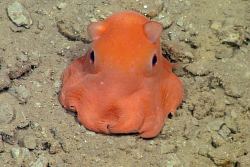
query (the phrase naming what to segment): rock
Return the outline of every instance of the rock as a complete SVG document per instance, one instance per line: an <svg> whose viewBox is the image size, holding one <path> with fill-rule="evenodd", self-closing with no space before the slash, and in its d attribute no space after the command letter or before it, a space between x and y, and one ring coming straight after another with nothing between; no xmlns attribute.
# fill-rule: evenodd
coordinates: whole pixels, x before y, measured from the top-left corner
<svg viewBox="0 0 250 167"><path fill-rule="evenodd" d="M213 121L212 121L207 124L207 128L211 131L217 131L221 129L221 127L226 123L221 119L217 119Z"/></svg>
<svg viewBox="0 0 250 167"><path fill-rule="evenodd" d="M12 79L16 79L20 77L26 73L29 73L27 72L31 71L32 67L30 63L26 62L25 63L21 62L17 62L15 66L11 68L10 67L9 78Z"/></svg>
<svg viewBox="0 0 250 167"><path fill-rule="evenodd" d="M77 41L82 41L88 43L91 41L85 37L88 36L84 33L86 33L79 24L75 23L71 21L61 20L62 21L58 21L57 24L58 30L62 35L66 37L70 40Z"/></svg>
<svg viewBox="0 0 250 167"><path fill-rule="evenodd" d="M5 70L0 70L0 91L1 91L10 87L11 86L11 82L9 76L8 77L9 73L9 72Z"/></svg>
<svg viewBox="0 0 250 167"><path fill-rule="evenodd" d="M20 102L20 104L26 103L27 101L30 97L30 92L25 86L21 85L17 87L15 87L10 89L10 93L16 97Z"/></svg>
<svg viewBox="0 0 250 167"><path fill-rule="evenodd" d="M212 143L211 143L213 147L217 148L218 147L224 144L225 143L224 139L216 132L213 132L212 135Z"/></svg>
<svg viewBox="0 0 250 167"><path fill-rule="evenodd" d="M4 144L1 138L2 138L0 135L0 153L3 153L5 150Z"/></svg>
<svg viewBox="0 0 250 167"><path fill-rule="evenodd" d="M244 148L243 149L239 143L229 143L222 145L222 146L215 149L213 149L208 152L208 156L216 165L221 166L229 166L233 165L237 158L245 154L246 152L246 150Z"/></svg>
<svg viewBox="0 0 250 167"><path fill-rule="evenodd" d="M163 28L164 29L168 29L173 23L173 21L168 17L164 17L166 18L159 19L158 22L160 22L162 24Z"/></svg>
<svg viewBox="0 0 250 167"><path fill-rule="evenodd" d="M54 85L56 93L59 93L60 91L61 84L61 80L56 80L54 83Z"/></svg>
<svg viewBox="0 0 250 167"><path fill-rule="evenodd" d="M27 62L29 60L27 55L25 54L21 54L17 56L16 55L16 59L21 62Z"/></svg>
<svg viewBox="0 0 250 167"><path fill-rule="evenodd" d="M56 153L60 152L62 147L61 147L60 143L56 142L53 142L50 147L49 149L49 153L52 154L56 154Z"/></svg>
<svg viewBox="0 0 250 167"><path fill-rule="evenodd" d="M229 128L225 125L224 124L218 132L218 134L219 134L225 139L227 139L231 132Z"/></svg>
<svg viewBox="0 0 250 167"><path fill-rule="evenodd" d="M250 165L250 157L248 152L248 155L240 157L237 161L238 161L240 167L249 167Z"/></svg>
<svg viewBox="0 0 250 167"><path fill-rule="evenodd" d="M21 121L21 122L17 124L17 128L20 129L24 129L30 126L30 121L28 120L23 120L25 121Z"/></svg>
<svg viewBox="0 0 250 167"><path fill-rule="evenodd" d="M149 1L147 4L147 0L143 6L142 10L140 11L143 13L147 16L151 18L155 17L162 11L164 6L164 2L161 0L156 0L152 1Z"/></svg>
<svg viewBox="0 0 250 167"><path fill-rule="evenodd" d="M233 52L232 48L225 48L223 49L222 49L216 52L215 56L217 59L230 58L233 56Z"/></svg>
<svg viewBox="0 0 250 167"><path fill-rule="evenodd" d="M47 167L48 163L48 159L42 155L40 155L38 159L34 162L32 163L30 167Z"/></svg>
<svg viewBox="0 0 250 167"><path fill-rule="evenodd" d="M0 103L0 125L3 124L7 124L11 122L11 121L15 119L15 111L14 109L10 104L6 103Z"/></svg>
<svg viewBox="0 0 250 167"><path fill-rule="evenodd" d="M24 26L26 28L30 28L30 27L32 24L32 20L29 13L22 4L16 1L17 2L15 2L11 4L7 7L7 12L9 17L14 24L18 26Z"/></svg>
<svg viewBox="0 0 250 167"><path fill-rule="evenodd" d="M222 28L222 23L218 21L213 21L210 26L211 29L217 31L221 30Z"/></svg>
<svg viewBox="0 0 250 167"><path fill-rule="evenodd" d="M0 129L0 136L2 137L2 141L7 143L11 145L14 145L16 142L16 138L15 134L8 131L9 132Z"/></svg>
<svg viewBox="0 0 250 167"><path fill-rule="evenodd" d="M24 135L23 142L22 140L24 147L25 147L31 150L35 149L37 144L36 141L36 137L32 135L26 135L25 137Z"/></svg>
<svg viewBox="0 0 250 167"><path fill-rule="evenodd" d="M226 117L225 120L226 125L230 130L232 133L237 133L238 131L238 126L236 122L237 121L232 120L234 119L230 117Z"/></svg>
<svg viewBox="0 0 250 167"><path fill-rule="evenodd" d="M244 90L240 87L238 87L240 86L233 83L228 83L224 85L225 93L227 95L232 97L239 98L243 96L244 92Z"/></svg>
<svg viewBox="0 0 250 167"><path fill-rule="evenodd" d="M20 148L15 148L15 147L11 149L11 154L14 159L17 159L20 155Z"/></svg>
<svg viewBox="0 0 250 167"><path fill-rule="evenodd" d="M235 27L228 26L228 27L223 28L223 30L221 30L218 34L222 44L226 44L234 47L239 47L243 44L245 39L244 32L241 31L244 31L240 29Z"/></svg>
<svg viewBox="0 0 250 167"><path fill-rule="evenodd" d="M67 5L65 2L59 2L61 3L57 4L57 8L60 10L65 8Z"/></svg>
<svg viewBox="0 0 250 167"><path fill-rule="evenodd" d="M178 27L183 27L184 25L183 18L179 18L176 22L176 25L180 26Z"/></svg>
<svg viewBox="0 0 250 167"><path fill-rule="evenodd" d="M161 154L164 154L173 153L177 151L177 146L176 145L163 142L162 144L161 142L161 148L160 146L161 150Z"/></svg>
<svg viewBox="0 0 250 167"><path fill-rule="evenodd" d="M27 148L13 147L10 152L11 152L12 159L13 157L16 161L18 165L19 164L23 163L23 162L31 157L31 155L28 149Z"/></svg>
<svg viewBox="0 0 250 167"><path fill-rule="evenodd" d="M196 76L204 76L209 74L210 72L208 68L205 67L207 66L203 63L199 61L197 62L195 62L187 66L186 67L185 69L192 74Z"/></svg>

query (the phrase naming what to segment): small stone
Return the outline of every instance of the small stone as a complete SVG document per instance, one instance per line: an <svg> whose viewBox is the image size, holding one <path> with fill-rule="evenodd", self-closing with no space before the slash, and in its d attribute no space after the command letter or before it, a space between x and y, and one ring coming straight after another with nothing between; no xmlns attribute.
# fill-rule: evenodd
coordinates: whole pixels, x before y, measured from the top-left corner
<svg viewBox="0 0 250 167"><path fill-rule="evenodd" d="M17 87L15 87L9 91L20 101L20 104L26 103L27 101L30 97L30 92L25 86L21 85Z"/></svg>
<svg viewBox="0 0 250 167"><path fill-rule="evenodd" d="M61 80L57 80L54 82L54 86L56 90L56 92L57 94L60 90L61 84Z"/></svg>
<svg viewBox="0 0 250 167"><path fill-rule="evenodd" d="M5 150L4 144L1 138L2 138L0 135L0 153L4 152Z"/></svg>
<svg viewBox="0 0 250 167"><path fill-rule="evenodd" d="M14 24L18 26L24 26L26 28L30 28L30 27L32 24L32 20L29 13L22 4L16 1L17 2L15 2L11 4L7 7L7 12L9 17Z"/></svg>
<svg viewBox="0 0 250 167"><path fill-rule="evenodd" d="M213 121L212 121L207 124L207 128L211 131L216 131L220 130L222 126L224 123L225 122L221 119L217 119Z"/></svg>
<svg viewBox="0 0 250 167"><path fill-rule="evenodd" d="M229 128L225 125L221 126L223 127L217 132L225 139L229 137L227 136L229 136L231 132Z"/></svg>
<svg viewBox="0 0 250 167"><path fill-rule="evenodd" d="M12 79L16 79L20 77L26 73L29 73L27 72L31 71L32 67L30 63L28 62L20 62L18 61L11 69L10 67L9 78Z"/></svg>
<svg viewBox="0 0 250 167"><path fill-rule="evenodd" d="M236 161L237 157L239 157L245 154L246 152L246 151L243 147L242 148L240 143L229 143L222 145L222 146L215 149L213 149L208 152L208 156L216 165L221 166L232 166L235 161Z"/></svg>
<svg viewBox="0 0 250 167"><path fill-rule="evenodd" d="M51 154L55 154L60 152L62 147L61 147L60 143L56 142L55 142L53 143L52 143L49 149L49 153Z"/></svg>
<svg viewBox="0 0 250 167"><path fill-rule="evenodd" d="M184 18L181 18L177 20L176 23L179 27L183 27L184 26L183 19Z"/></svg>
<svg viewBox="0 0 250 167"><path fill-rule="evenodd" d="M58 29L59 33L60 33L64 36L68 38L69 40L78 41L90 42L90 40L86 38L86 35L84 35L84 31L83 30L78 23L77 23L70 21L64 20L60 20L62 21L58 21L57 24Z"/></svg>
<svg viewBox="0 0 250 167"><path fill-rule="evenodd" d="M142 7L144 7L140 10L142 10L141 12L145 14L147 16L151 18L155 17L163 10L164 6L164 2L161 0L155 0L151 3L145 4L144 3Z"/></svg>
<svg viewBox="0 0 250 167"><path fill-rule="evenodd" d="M25 147L31 150L35 149L37 144L36 141L36 140L35 136L29 135L27 137L26 135L23 139L23 143L24 147Z"/></svg>
<svg viewBox="0 0 250 167"><path fill-rule="evenodd" d="M44 30L45 29L45 25L42 23L40 22L42 21L38 21L37 26L38 29L40 30Z"/></svg>
<svg viewBox="0 0 250 167"><path fill-rule="evenodd" d="M225 84L224 88L225 90L225 94L232 97L239 98L243 96L244 92L244 90L240 87L239 86L239 85L231 83L227 83L229 84Z"/></svg>
<svg viewBox="0 0 250 167"><path fill-rule="evenodd" d="M57 8L60 10L65 8L67 5L65 2L60 2L62 3L57 4Z"/></svg>
<svg viewBox="0 0 250 167"><path fill-rule="evenodd" d="M42 155L40 155L38 159L30 165L32 166L30 167L46 167L48 164L48 159Z"/></svg>
<svg viewBox="0 0 250 167"><path fill-rule="evenodd" d="M226 117L225 120L226 125L230 130L233 134L234 133L238 132L238 128L237 123L233 120L234 119L230 117Z"/></svg>
<svg viewBox="0 0 250 167"><path fill-rule="evenodd" d="M211 146L207 145L200 145L199 147L198 154L203 156L207 156L208 153L211 148Z"/></svg>
<svg viewBox="0 0 250 167"><path fill-rule="evenodd" d="M228 45L236 47L240 47L243 43L244 38L243 38L241 33L237 31L232 28L228 27L225 27L227 28L223 28L225 29L219 33L219 39L221 40L222 44L228 44Z"/></svg>
<svg viewBox="0 0 250 167"><path fill-rule="evenodd" d="M11 149L11 154L14 159L17 159L20 155L20 148L15 148L15 147Z"/></svg>
<svg viewBox="0 0 250 167"><path fill-rule="evenodd" d="M9 131L5 131L0 129L1 130L0 133L1 138L2 136L2 141L7 143L11 145L14 145L16 142L16 138L15 133Z"/></svg>
<svg viewBox="0 0 250 167"><path fill-rule="evenodd" d="M230 58L233 56L233 52L232 48L225 48L221 50L216 52L215 56L217 59Z"/></svg>
<svg viewBox="0 0 250 167"><path fill-rule="evenodd" d="M222 23L217 21L213 21L210 26L211 29L217 31L221 30L222 26Z"/></svg>
<svg viewBox="0 0 250 167"><path fill-rule="evenodd" d="M161 23L163 27L163 29L168 29L170 27L172 27L170 26L174 23L173 22L169 17L166 17L162 18L158 20L157 21Z"/></svg>
<svg viewBox="0 0 250 167"><path fill-rule="evenodd" d="M216 132L215 131L212 135L212 146L216 148L224 144L225 142L223 138Z"/></svg>
<svg viewBox="0 0 250 167"><path fill-rule="evenodd" d="M26 120L22 121L17 125L18 130L19 129L24 129L30 126L30 121Z"/></svg>
<svg viewBox="0 0 250 167"><path fill-rule="evenodd" d="M19 61L23 62L27 62L29 60L27 55L25 54L21 54L17 56L16 55L16 59Z"/></svg>
<svg viewBox="0 0 250 167"><path fill-rule="evenodd" d="M207 66L203 64L205 63L199 62L195 62L187 66L186 67L185 69L192 74L196 76L204 76L209 74L210 72L208 68L205 67Z"/></svg>
<svg viewBox="0 0 250 167"><path fill-rule="evenodd" d="M62 148L64 152L68 153L70 150L70 145L66 142L62 141L61 143L60 141L61 147Z"/></svg>
<svg viewBox="0 0 250 167"><path fill-rule="evenodd" d="M14 118L15 120L15 111L14 109L10 104L6 103L0 103L0 125L2 124L6 124L10 123Z"/></svg>
<svg viewBox="0 0 250 167"><path fill-rule="evenodd" d="M164 154L173 153L177 151L177 146L172 144L170 144L163 142L165 143L162 143L160 148L161 150L161 154Z"/></svg>
<svg viewBox="0 0 250 167"><path fill-rule="evenodd" d="M240 167L249 167L250 165L250 157L248 152L248 155L239 157L238 162Z"/></svg>
<svg viewBox="0 0 250 167"><path fill-rule="evenodd" d="M5 70L0 70L0 91L1 91L10 87L11 85L11 81L8 75L9 75L9 72Z"/></svg>

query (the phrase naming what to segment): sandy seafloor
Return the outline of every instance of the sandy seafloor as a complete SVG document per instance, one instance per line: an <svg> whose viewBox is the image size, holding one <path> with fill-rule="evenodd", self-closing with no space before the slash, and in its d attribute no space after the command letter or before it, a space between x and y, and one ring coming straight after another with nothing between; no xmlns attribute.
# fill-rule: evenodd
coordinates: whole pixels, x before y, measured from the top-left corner
<svg viewBox="0 0 250 167"><path fill-rule="evenodd" d="M24 16L27 20L26 28L16 26L10 19L6 10L15 1L11 0L0 0L0 137L0 166L6 167L23 166L41 167L45 166L54 167L107 166L155 166L178 167L210 167L214 166L233 167L250 167L250 47L249 43L250 33L250 0L123 0L119 1L113 0L18 0L24 7ZM134 10L142 12L154 20L162 22L164 26L164 31L162 35L163 54L179 65L175 72L183 81L185 88L185 97L175 116L167 120L164 128L159 136L151 140L144 140L135 135L129 135L111 136L93 133L87 130L76 121L74 114L65 111L58 102L57 95L60 88L60 79L63 69L75 58L81 56L88 46L87 26L90 22L104 19L113 12L123 10Z"/></svg>

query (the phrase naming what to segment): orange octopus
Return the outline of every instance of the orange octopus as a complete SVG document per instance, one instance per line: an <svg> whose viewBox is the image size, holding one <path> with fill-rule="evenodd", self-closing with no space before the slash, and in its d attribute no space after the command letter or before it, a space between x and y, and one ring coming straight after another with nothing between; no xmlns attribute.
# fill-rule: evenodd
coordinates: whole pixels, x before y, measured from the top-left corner
<svg viewBox="0 0 250 167"><path fill-rule="evenodd" d="M64 108L75 111L80 123L90 130L98 133L113 134L120 134L137 133L143 138L153 138L159 134L169 113L174 113L181 102L183 97L183 87L181 82L178 78L172 71L172 65L168 60L163 57L160 44L160 36L163 29L161 24L150 20L137 12L125 11L114 14L102 21L92 23L87 27L92 40L91 47L85 55L75 60L65 69L62 80L62 85L59 98L60 102Z"/></svg>

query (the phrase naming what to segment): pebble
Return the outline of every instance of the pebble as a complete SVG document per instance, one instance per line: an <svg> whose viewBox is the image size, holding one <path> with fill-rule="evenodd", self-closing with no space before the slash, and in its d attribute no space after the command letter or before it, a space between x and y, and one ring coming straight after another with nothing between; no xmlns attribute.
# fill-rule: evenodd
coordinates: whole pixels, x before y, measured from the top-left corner
<svg viewBox="0 0 250 167"><path fill-rule="evenodd" d="M1 130L0 128L1 132L0 130L0 136L2 137L2 141L7 143L11 145L14 145L16 142L16 137L14 133L12 132L9 131L11 130L4 131L6 130Z"/></svg>
<svg viewBox="0 0 250 167"><path fill-rule="evenodd" d="M161 147L160 148L161 154L164 154L173 153L177 151L177 146L176 145L163 142L162 144L161 142Z"/></svg>
<svg viewBox="0 0 250 167"><path fill-rule="evenodd" d="M49 153L51 154L55 154L60 152L62 147L61 147L60 143L56 142L53 142L50 147L49 149Z"/></svg>
<svg viewBox="0 0 250 167"><path fill-rule="evenodd" d="M57 8L60 10L65 8L67 5L65 2L60 2L62 3L57 4Z"/></svg>
<svg viewBox="0 0 250 167"><path fill-rule="evenodd" d="M29 148L27 149L34 150L35 149L37 145L36 141L36 137L32 135L26 135L23 139L23 143L24 147Z"/></svg>
<svg viewBox="0 0 250 167"><path fill-rule="evenodd" d="M14 159L17 159L20 155L20 148L15 148L14 146L11 150L11 154Z"/></svg>
<svg viewBox="0 0 250 167"><path fill-rule="evenodd" d="M205 63L199 62L195 62L187 66L186 67L185 69L192 74L196 76L204 76L209 74L210 72L208 68L205 67L207 66L203 64Z"/></svg>
<svg viewBox="0 0 250 167"><path fill-rule="evenodd" d="M3 153L5 150L4 144L3 141L0 139L0 153ZM1 137L0 137L1 138Z"/></svg>
<svg viewBox="0 0 250 167"><path fill-rule="evenodd" d="M221 137L223 136L220 136L217 132L213 132L212 135L212 146L216 148L224 144L225 142L225 140Z"/></svg>
<svg viewBox="0 0 250 167"><path fill-rule="evenodd" d="M239 85L231 83L229 83L224 86L225 92L226 95L237 98L241 98L243 95L245 90L243 89L241 88L243 87L239 87Z"/></svg>
<svg viewBox="0 0 250 167"><path fill-rule="evenodd" d="M183 27L184 26L183 19L181 18L177 20L176 23L179 27Z"/></svg>
<svg viewBox="0 0 250 167"><path fill-rule="evenodd" d="M30 121L28 120L23 120L25 121L21 121L21 122L17 124L17 128L20 129L24 129L30 126Z"/></svg>
<svg viewBox="0 0 250 167"><path fill-rule="evenodd" d="M244 38L242 38L240 32L233 30L230 28L225 28L221 33L220 31L219 39L221 40L222 44L227 44L231 46L233 46L240 47L243 43Z"/></svg>
<svg viewBox="0 0 250 167"><path fill-rule="evenodd" d="M210 26L211 29L217 31L221 30L222 28L222 23L218 21L213 21Z"/></svg>
<svg viewBox="0 0 250 167"><path fill-rule="evenodd" d="M16 1L17 2L15 2L11 4L7 7L7 12L9 17L14 24L18 26L22 26L26 28L30 28L30 27L32 24L32 20L29 13L22 4Z"/></svg>
<svg viewBox="0 0 250 167"><path fill-rule="evenodd" d="M214 120L210 122L207 124L207 128L211 131L216 131L220 130L223 124L225 124L225 122L221 119L218 119Z"/></svg>
<svg viewBox="0 0 250 167"><path fill-rule="evenodd" d="M226 117L225 120L226 126L230 129L232 133L234 133L238 132L238 126L236 122L231 118L230 117Z"/></svg>
<svg viewBox="0 0 250 167"><path fill-rule="evenodd" d="M57 26L59 33L60 33L64 36L70 40L77 41L82 41L88 43L91 41L87 38L86 39L86 35L84 35L84 33L79 24L75 23L71 21L63 20L57 22Z"/></svg>
<svg viewBox="0 0 250 167"><path fill-rule="evenodd" d="M27 62L29 60L27 55L25 54L21 54L17 56L16 55L16 59L19 61L23 62Z"/></svg>
<svg viewBox="0 0 250 167"><path fill-rule="evenodd" d="M232 166L233 164L236 160L236 158L241 156L245 154L246 152L247 151L243 148L241 146L239 143L227 143L223 145L222 146L215 149L210 150L208 153L208 157L213 160L214 163L219 166Z"/></svg>
<svg viewBox="0 0 250 167"><path fill-rule="evenodd" d="M48 159L42 155L40 155L38 159L34 162L32 163L30 167L47 167L48 163Z"/></svg>
<svg viewBox="0 0 250 167"><path fill-rule="evenodd" d="M14 118L15 120L15 111L14 109L10 104L6 103L0 103L0 125L2 124L6 124L10 123Z"/></svg>
<svg viewBox="0 0 250 167"><path fill-rule="evenodd" d="M225 139L227 139L231 132L229 128L225 125L221 126L223 127L218 131L218 135L219 134Z"/></svg>
<svg viewBox="0 0 250 167"><path fill-rule="evenodd" d="M25 86L21 85L16 87L15 87L10 90L11 95L12 94L19 100L20 104L26 103L30 97L30 92Z"/></svg>
<svg viewBox="0 0 250 167"><path fill-rule="evenodd" d="M174 23L173 22L169 17L164 17L158 20L157 21L161 23L163 27L163 29L168 29L170 27L172 27L170 26Z"/></svg>
<svg viewBox="0 0 250 167"><path fill-rule="evenodd" d="M11 81L8 75L9 75L9 72L5 70L0 70L0 91L1 91L10 87L11 85Z"/></svg>
<svg viewBox="0 0 250 167"><path fill-rule="evenodd" d="M16 79L20 77L26 73L28 73L30 70L31 72L32 66L29 62L22 63L24 62L17 62L11 69L10 67L9 78L12 79Z"/></svg>
<svg viewBox="0 0 250 167"><path fill-rule="evenodd" d="M141 12L145 14L147 16L151 18L155 17L162 11L164 7L164 3L163 0L154 0L154 3L150 3L144 4L143 5L141 9L142 10Z"/></svg>
<svg viewBox="0 0 250 167"><path fill-rule="evenodd" d="M230 58L233 56L233 49L231 48L225 48L221 50L216 52L215 56L217 59Z"/></svg>

